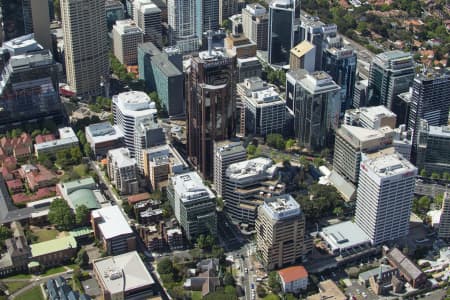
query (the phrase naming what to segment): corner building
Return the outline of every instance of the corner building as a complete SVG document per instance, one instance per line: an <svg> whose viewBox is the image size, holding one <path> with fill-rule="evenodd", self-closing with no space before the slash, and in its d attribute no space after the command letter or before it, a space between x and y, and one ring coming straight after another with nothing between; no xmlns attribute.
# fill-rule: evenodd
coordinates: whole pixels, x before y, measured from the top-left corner
<svg viewBox="0 0 450 300"><path fill-rule="evenodd" d="M235 59L226 56L221 52L210 49L209 51L200 52L198 56L193 58L188 72L187 89L187 136L188 158L192 163L201 173L204 178L212 178L213 174L213 147L214 141L227 140L235 135L235 65Z"/></svg>

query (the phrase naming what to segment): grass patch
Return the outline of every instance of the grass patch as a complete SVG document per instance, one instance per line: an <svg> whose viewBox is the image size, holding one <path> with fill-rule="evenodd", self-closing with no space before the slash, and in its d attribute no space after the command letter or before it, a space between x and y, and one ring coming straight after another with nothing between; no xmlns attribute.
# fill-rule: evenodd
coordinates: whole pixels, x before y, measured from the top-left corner
<svg viewBox="0 0 450 300"><path fill-rule="evenodd" d="M53 275L59 273L65 272L66 271L65 267L61 266L59 267L57 267L46 270L42 275L42 276L46 276Z"/></svg>
<svg viewBox="0 0 450 300"><path fill-rule="evenodd" d="M201 291L191 291L191 299L194 300L200 300L202 299L202 295Z"/></svg>
<svg viewBox="0 0 450 300"><path fill-rule="evenodd" d="M29 284L29 282L23 281L19 281L15 282L6 282L5 284L7 287L10 294L11 294L21 289Z"/></svg>
<svg viewBox="0 0 450 300"><path fill-rule="evenodd" d="M59 232L58 230L54 229L48 229L45 228L41 229L33 230L33 235L37 237L36 243L48 241L54 239L58 236Z"/></svg>
<svg viewBox="0 0 450 300"><path fill-rule="evenodd" d="M76 268L79 268L79 265L77 264L69 264L71 265L67 265L65 266L73 270Z"/></svg>
<svg viewBox="0 0 450 300"><path fill-rule="evenodd" d="M42 294L40 286L36 286L31 289L19 295L14 299L16 300L45 300L44 296Z"/></svg>
<svg viewBox="0 0 450 300"><path fill-rule="evenodd" d="M81 164L73 167L73 171L80 177L82 178L87 176L88 174L88 166L85 164Z"/></svg>
<svg viewBox="0 0 450 300"><path fill-rule="evenodd" d="M15 275L9 276L2 279L29 279L33 276L30 274L17 274Z"/></svg>

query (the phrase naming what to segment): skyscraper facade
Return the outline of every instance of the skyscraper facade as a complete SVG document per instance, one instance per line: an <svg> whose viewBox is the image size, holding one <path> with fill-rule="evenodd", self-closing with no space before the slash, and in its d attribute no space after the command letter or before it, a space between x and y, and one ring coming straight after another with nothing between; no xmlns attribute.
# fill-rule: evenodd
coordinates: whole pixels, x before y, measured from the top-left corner
<svg viewBox="0 0 450 300"><path fill-rule="evenodd" d="M113 49L115 57L123 64L128 65L137 65L137 48L140 43L143 43L143 34L142 30L138 27L134 21L129 19L130 20L117 20L115 26L114 24L112 33L113 37Z"/></svg>
<svg viewBox="0 0 450 300"><path fill-rule="evenodd" d="M38 122L44 119L52 119L57 123L62 123L64 120L62 106L59 96L59 80L58 76L61 66L54 60L52 55L49 50L39 50L26 55L20 55L12 56L6 64L1 74L0 89L0 130L5 131L12 127L16 128L18 124L28 122Z"/></svg>
<svg viewBox="0 0 450 300"><path fill-rule="evenodd" d="M337 129L339 120L340 110L339 92L340 88L332 79L331 76L324 72L314 72L311 74L304 74L297 79L299 85L294 105L294 112L295 116L294 123L294 131L300 145L310 149L318 149L325 146L329 141L330 135L333 129Z"/></svg>
<svg viewBox="0 0 450 300"><path fill-rule="evenodd" d="M268 60L269 64L281 65L285 65L289 63L290 50L294 47L294 32L295 10L295 0L275 0L270 3L269 8L268 42Z"/></svg>
<svg viewBox="0 0 450 300"><path fill-rule="evenodd" d="M322 55L322 69L329 74L330 74L333 79L341 88L340 93L341 109L341 113L343 113L352 106L354 89L356 76L356 70L357 58L353 48L348 46L344 46L341 37L327 37L327 46Z"/></svg>
<svg viewBox="0 0 450 300"><path fill-rule="evenodd" d="M368 105L372 106L382 104L392 111L395 104L396 97L401 93L407 92L412 84L415 75L414 62L410 53L406 53L398 50L394 50L378 54L373 60L370 67L369 78L369 96Z"/></svg>
<svg viewBox="0 0 450 300"><path fill-rule="evenodd" d="M168 0L168 13L169 35L170 44L179 47L182 52L189 52L198 50L199 45L199 41L201 38L201 32L197 32L195 13L196 11L195 0Z"/></svg>
<svg viewBox="0 0 450 300"><path fill-rule="evenodd" d="M256 238L257 250L261 256L262 263L267 270L277 269L301 261L305 252L304 242L305 226L305 217L299 205L292 196L288 194L277 196L271 198L265 199L263 204L258 207L258 216L256 220Z"/></svg>
<svg viewBox="0 0 450 300"><path fill-rule="evenodd" d="M161 9L154 3L150 0L136 0L134 3L134 19L139 27L141 28L144 34L144 41L154 43L157 47L162 47L162 30L161 21L162 23Z"/></svg>
<svg viewBox="0 0 450 300"><path fill-rule="evenodd" d="M408 118L408 128L413 134L413 160L416 156L417 146L417 138L421 119L427 121L428 126L440 126L447 125L448 121L450 106L450 75L448 74L430 71L419 74L414 78L412 85L412 93L410 102L410 106Z"/></svg>
<svg viewBox="0 0 450 300"><path fill-rule="evenodd" d="M266 50L268 41L268 17L267 10L261 4L257 3L253 3L251 4L247 4L245 8L242 9L242 23L243 31L244 35L257 45L257 50Z"/></svg>
<svg viewBox="0 0 450 300"><path fill-rule="evenodd" d="M109 77L109 67L107 31L105 8L105 1L99 0L61 0L62 25L64 34L64 46L67 80L70 86L77 95L88 96L97 96L104 93L103 81Z"/></svg>
<svg viewBox="0 0 450 300"><path fill-rule="evenodd" d="M214 30L212 31L218 30L220 26L219 21L219 0L197 0L197 2L201 2L201 8L202 32L205 32L209 30ZM197 13L200 17L200 11L197 11Z"/></svg>
<svg viewBox="0 0 450 300"><path fill-rule="evenodd" d="M373 245L375 245L405 237L408 233L409 229L409 223L415 183L415 177L417 174L417 168L391 148L368 155L362 159L360 170L359 183L357 191L355 222L369 237Z"/></svg>
<svg viewBox="0 0 450 300"><path fill-rule="evenodd" d="M205 178L212 178L213 172L213 145L214 141L229 139L235 135L235 83L236 79L235 68L235 59L225 56L222 52L211 50L212 46L210 43L209 51L199 52L199 56L193 58L191 65L188 71L188 81L186 86L187 102L187 135L188 157Z"/></svg>

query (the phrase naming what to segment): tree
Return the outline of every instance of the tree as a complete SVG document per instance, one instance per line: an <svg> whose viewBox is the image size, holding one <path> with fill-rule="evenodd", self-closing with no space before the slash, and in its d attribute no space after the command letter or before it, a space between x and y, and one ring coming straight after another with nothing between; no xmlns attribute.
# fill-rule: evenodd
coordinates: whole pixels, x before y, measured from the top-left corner
<svg viewBox="0 0 450 300"><path fill-rule="evenodd" d="M229 19L225 19L222 23L222 27L228 32L232 30L232 23Z"/></svg>
<svg viewBox="0 0 450 300"><path fill-rule="evenodd" d="M302 166L303 166L306 171L310 170L309 169L310 163L308 159L304 156L302 156L304 155L300 156L299 161Z"/></svg>
<svg viewBox="0 0 450 300"><path fill-rule="evenodd" d="M69 230L73 227L74 223L74 216L72 211L70 207L67 202L63 199L57 197L51 204L49 208L48 218L49 222L53 224L60 229L65 230Z"/></svg>
<svg viewBox="0 0 450 300"><path fill-rule="evenodd" d="M295 139L288 139L286 142L286 146L285 144L286 150L289 150L295 145L296 141Z"/></svg>
<svg viewBox="0 0 450 300"><path fill-rule="evenodd" d="M263 298L267 295L266 291L262 285L257 285L256 290L256 294L257 292L258 297Z"/></svg>
<svg viewBox="0 0 450 300"><path fill-rule="evenodd" d="M135 216L135 213L133 207L127 202L129 201L123 201L122 203L122 207L125 212L128 216L129 218L133 218L134 220Z"/></svg>
<svg viewBox="0 0 450 300"><path fill-rule="evenodd" d="M275 271L273 271L269 273L268 280L268 285L272 292L275 293L279 293L281 290L281 285L279 280L278 275Z"/></svg>
<svg viewBox="0 0 450 300"><path fill-rule="evenodd" d="M436 172L433 172L431 176L432 179L436 179L435 180L440 178L440 174Z"/></svg>
<svg viewBox="0 0 450 300"><path fill-rule="evenodd" d="M89 258L85 249L86 248L81 248L78 252L76 257L74 261L80 268L87 265L89 260Z"/></svg>
<svg viewBox="0 0 450 300"><path fill-rule="evenodd" d="M327 159L328 158L330 154L330 150L327 148L326 148L322 150L320 154L320 155L323 159Z"/></svg>
<svg viewBox="0 0 450 300"><path fill-rule="evenodd" d="M236 288L234 286L230 285L226 285L224 291L225 294L229 295L236 296Z"/></svg>
<svg viewBox="0 0 450 300"><path fill-rule="evenodd" d="M426 196L422 196L422 197L418 199L418 207L419 211L426 212L429 208L431 202L430 198Z"/></svg>
<svg viewBox="0 0 450 300"><path fill-rule="evenodd" d="M428 175L426 170L424 169L423 168L420 172L420 176L423 177L427 177Z"/></svg>
<svg viewBox="0 0 450 300"><path fill-rule="evenodd" d="M268 145L275 148L280 150L284 150L285 148L285 142L282 135L280 134L268 134L266 138L266 141Z"/></svg>
<svg viewBox="0 0 450 300"><path fill-rule="evenodd" d="M223 278L223 284L226 286L234 286L235 284L235 280L233 276L230 272L226 272Z"/></svg>
<svg viewBox="0 0 450 300"><path fill-rule="evenodd" d="M257 148L255 145L251 144L250 143L247 147L247 154L251 156L254 156L256 152Z"/></svg>
<svg viewBox="0 0 450 300"><path fill-rule="evenodd" d="M157 266L157 270L159 274L172 274L174 271L174 267L172 261L168 258L164 258L158 262Z"/></svg>
<svg viewBox="0 0 450 300"><path fill-rule="evenodd" d="M0 241L3 245L3 242L7 239L12 237L12 231L7 227L3 225L0 225Z"/></svg>
<svg viewBox="0 0 450 300"><path fill-rule="evenodd" d="M75 208L75 221L77 225L86 225L89 223L90 211L84 204L83 204Z"/></svg>
<svg viewBox="0 0 450 300"><path fill-rule="evenodd" d="M297 298L293 295L289 293L285 295L284 300L297 300Z"/></svg>
<svg viewBox="0 0 450 300"><path fill-rule="evenodd" d="M444 172L442 175L442 179L448 181L450 181L450 173L448 172ZM449 60L450 62L450 59Z"/></svg>
<svg viewBox="0 0 450 300"><path fill-rule="evenodd" d="M335 207L333 210L333 212L338 218L342 217L344 212L342 208L338 206L339 207Z"/></svg>

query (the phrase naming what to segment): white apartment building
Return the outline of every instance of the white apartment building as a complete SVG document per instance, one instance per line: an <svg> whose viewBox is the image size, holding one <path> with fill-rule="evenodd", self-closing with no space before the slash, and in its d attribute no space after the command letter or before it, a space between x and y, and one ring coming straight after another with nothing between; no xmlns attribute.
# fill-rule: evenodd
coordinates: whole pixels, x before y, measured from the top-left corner
<svg viewBox="0 0 450 300"><path fill-rule="evenodd" d="M359 182L357 193L356 210L355 219L356 223L369 237L373 245L377 245L389 241L405 237L408 233L409 229L409 223L415 183L415 178L417 174L417 168L391 148L371 154L365 155L361 163Z"/></svg>
<svg viewBox="0 0 450 300"><path fill-rule="evenodd" d="M394 129L396 124L396 114L391 111L383 105L368 107L361 107L357 109L350 109L345 112L344 119L344 124L349 125L357 125L365 128L374 129L378 129L385 126L388 126Z"/></svg>
<svg viewBox="0 0 450 300"><path fill-rule="evenodd" d="M165 139L162 129L157 122L157 110L155 105L146 93L137 91L129 91L113 96L112 101L112 110L114 119L114 123L123 134L125 146L129 149L131 157L136 159L140 172L143 173L143 159L142 150L146 148L164 143Z"/></svg>
<svg viewBox="0 0 450 300"><path fill-rule="evenodd" d="M139 187L137 177L137 167L136 160L130 157L130 151L126 148L119 148L117 149L109 150L107 156L107 169L109 178L111 182L121 194L135 194L139 192Z"/></svg>
<svg viewBox="0 0 450 300"><path fill-rule="evenodd" d="M247 156L247 153L241 142L224 141L214 142L214 183L215 190L218 196L222 196L223 188L223 181L225 177L226 169L233 163L234 163L246 160Z"/></svg>
<svg viewBox="0 0 450 300"><path fill-rule="evenodd" d="M123 64L128 65L137 65L137 50L138 44L143 43L143 33L142 31L133 20L117 20L115 26L114 24L112 32L113 38L113 49L115 57Z"/></svg>

